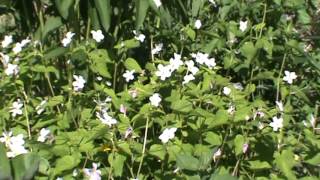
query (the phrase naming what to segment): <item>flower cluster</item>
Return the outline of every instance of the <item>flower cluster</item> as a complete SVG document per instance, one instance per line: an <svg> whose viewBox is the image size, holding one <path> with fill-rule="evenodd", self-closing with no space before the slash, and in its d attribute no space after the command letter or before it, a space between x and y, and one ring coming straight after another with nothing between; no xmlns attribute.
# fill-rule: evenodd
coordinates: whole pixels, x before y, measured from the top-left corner
<svg viewBox="0 0 320 180"><path fill-rule="evenodd" d="M28 152L25 148L24 146L25 142L23 138L23 134L20 134L14 137L11 131L7 133L3 133L3 136L0 138L0 142L4 143L6 147L7 147L9 151L7 152L7 156L11 158L12 157L18 156L18 155L27 153Z"/></svg>

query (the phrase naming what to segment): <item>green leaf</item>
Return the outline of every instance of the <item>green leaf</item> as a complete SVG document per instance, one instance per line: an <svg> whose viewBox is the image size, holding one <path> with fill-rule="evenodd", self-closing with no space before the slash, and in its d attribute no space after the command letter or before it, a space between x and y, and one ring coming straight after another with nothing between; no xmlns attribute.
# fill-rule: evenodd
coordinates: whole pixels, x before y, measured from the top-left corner
<svg viewBox="0 0 320 180"><path fill-rule="evenodd" d="M108 54L107 50L103 49L98 49L89 53L89 58L91 61L90 68L93 72L98 73L102 76L107 78L111 78L111 75L109 71L108 70L107 63L111 62L110 58Z"/></svg>
<svg viewBox="0 0 320 180"><path fill-rule="evenodd" d="M58 48L51 49L46 52L45 51L44 58L45 59L51 59L56 58L63 55L68 52L68 49L63 47L56 47Z"/></svg>
<svg viewBox="0 0 320 180"><path fill-rule="evenodd" d="M269 163L265 161L256 160L254 161L249 161L250 167L250 169L255 170L266 169L270 169L271 167Z"/></svg>
<svg viewBox="0 0 320 180"><path fill-rule="evenodd" d="M204 2L204 0L193 0L192 3L192 15L193 17L197 17L203 6Z"/></svg>
<svg viewBox="0 0 320 180"><path fill-rule="evenodd" d="M228 174L213 174L210 178L210 180L237 180L237 178Z"/></svg>
<svg viewBox="0 0 320 180"><path fill-rule="evenodd" d="M27 153L29 154L25 154L14 157L11 162L12 162L12 166L14 174L14 179L17 180L22 180L20 179L27 180L32 180L35 174L38 170L40 159L38 155L34 153Z"/></svg>
<svg viewBox="0 0 320 180"><path fill-rule="evenodd" d="M108 32L110 26L111 10L110 0L94 0L95 4L95 6L97 10L99 16L100 22L102 25L105 31Z"/></svg>
<svg viewBox="0 0 320 180"><path fill-rule="evenodd" d="M49 100L47 106L52 107L53 107L62 103L63 103L64 99L63 96L59 95L61 96L55 96L50 99Z"/></svg>
<svg viewBox="0 0 320 180"><path fill-rule="evenodd" d="M320 164L320 153L318 153L310 159L306 160L305 162L309 164L316 165L314 166L319 166Z"/></svg>
<svg viewBox="0 0 320 180"><path fill-rule="evenodd" d="M74 2L74 0L55 0L55 3L58 10L61 15L64 19L67 19L69 15L69 11L72 6Z"/></svg>
<svg viewBox="0 0 320 180"><path fill-rule="evenodd" d="M113 169L114 175L115 176L117 177L122 176L124 163L126 159L126 156L125 156L121 154L116 153L113 157L113 155L109 155L108 162L109 160L109 163L113 165Z"/></svg>
<svg viewBox="0 0 320 180"><path fill-rule="evenodd" d="M296 161L294 159L294 155L292 151L290 150L283 150L281 153L281 154L277 152L275 155L275 161L276 165L283 173L288 179L296 179L296 177L293 171L292 172L292 168L296 165Z"/></svg>
<svg viewBox="0 0 320 180"><path fill-rule="evenodd" d="M178 154L176 158L177 164L177 165L180 169L184 169L193 171L197 171L199 168L200 163L198 159L197 159L191 155L187 154Z"/></svg>
<svg viewBox="0 0 320 180"><path fill-rule="evenodd" d="M159 144L153 144L150 148L148 152L150 153L148 154L150 154L157 157L161 160L165 160L164 159L166 152L164 146Z"/></svg>
<svg viewBox="0 0 320 180"><path fill-rule="evenodd" d="M242 153L243 145L245 142L245 140L243 136L238 134L235 138L234 141L235 147L235 151L236 155L240 155Z"/></svg>
<svg viewBox="0 0 320 180"><path fill-rule="evenodd" d="M80 163L80 159L81 155L76 153L76 154L64 156L61 158L57 159L56 163L55 170L54 169L56 175L60 174L64 171L66 170L70 170L74 168Z"/></svg>
<svg viewBox="0 0 320 180"><path fill-rule="evenodd" d="M125 65L126 69L131 70L135 70L135 72L140 72L138 73L142 72L142 70L140 66L136 61L135 59L131 58L127 58L124 63L124 67Z"/></svg>
<svg viewBox="0 0 320 180"><path fill-rule="evenodd" d="M247 58L247 62L246 60L247 65L249 65L252 59L255 57L257 50L252 42L245 42L240 49L241 53L241 54Z"/></svg>
<svg viewBox="0 0 320 180"><path fill-rule="evenodd" d="M210 128L214 128L212 127L220 126L224 124L227 124L229 120L228 119L228 114L226 110L220 109L216 112L216 113L214 118L206 119L205 123L210 126L208 127Z"/></svg>
<svg viewBox="0 0 320 180"><path fill-rule="evenodd" d="M46 21L43 27L43 30L40 26L37 30L35 34L35 39L39 40L41 39L43 41L45 39L49 32L50 32L58 28L63 25L62 21L60 17L49 17Z"/></svg>
<svg viewBox="0 0 320 180"><path fill-rule="evenodd" d="M0 179L3 180L10 180L12 179L11 172L11 167L10 162L6 155L6 149L4 144L2 143L0 143Z"/></svg>
<svg viewBox="0 0 320 180"><path fill-rule="evenodd" d="M138 30L143 24L145 17L146 17L149 6L149 4L148 0L136 0L136 20L135 25L136 23L136 29Z"/></svg>
<svg viewBox="0 0 320 180"><path fill-rule="evenodd" d="M206 136L204 140L210 144L211 145L216 146L221 144L222 143L222 139L221 136L217 135L217 134L212 132L208 132L207 134L206 132Z"/></svg>
<svg viewBox="0 0 320 180"><path fill-rule="evenodd" d="M189 38L193 41L195 40L196 36L196 32L189 26L188 26L183 29L183 30Z"/></svg>
<svg viewBox="0 0 320 180"><path fill-rule="evenodd" d="M187 100L183 99L181 100L173 101L171 105L172 110L182 113L189 113L192 109L192 103Z"/></svg>

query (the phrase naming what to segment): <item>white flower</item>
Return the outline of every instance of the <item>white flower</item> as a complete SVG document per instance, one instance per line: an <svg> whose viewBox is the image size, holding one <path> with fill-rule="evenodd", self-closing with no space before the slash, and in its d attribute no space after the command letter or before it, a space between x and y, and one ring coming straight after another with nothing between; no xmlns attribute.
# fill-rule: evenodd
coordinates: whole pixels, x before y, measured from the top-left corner
<svg viewBox="0 0 320 180"><path fill-rule="evenodd" d="M76 169L74 169L72 175L74 177L76 177L78 174L78 170Z"/></svg>
<svg viewBox="0 0 320 180"><path fill-rule="evenodd" d="M233 115L235 111L235 106L234 105L230 105L227 111L230 115Z"/></svg>
<svg viewBox="0 0 320 180"><path fill-rule="evenodd" d="M90 180L101 180L101 171L96 168L98 168L98 164L94 163L92 165L93 168L91 169L85 168L83 171L86 177L87 176L89 179Z"/></svg>
<svg viewBox="0 0 320 180"><path fill-rule="evenodd" d="M11 44L13 42L12 35L6 35L4 38L4 39L1 44L2 44L2 47L5 48Z"/></svg>
<svg viewBox="0 0 320 180"><path fill-rule="evenodd" d="M20 42L16 43L13 49L12 49L15 54L16 54L22 51L22 48L28 44L31 40L29 39L25 39Z"/></svg>
<svg viewBox="0 0 320 180"><path fill-rule="evenodd" d="M216 6L216 2L213 0L209 0L210 3L214 5L212 6Z"/></svg>
<svg viewBox="0 0 320 180"><path fill-rule="evenodd" d="M159 93L155 93L150 97L149 98L149 99L151 103L151 105L158 107L160 102L161 102L161 98Z"/></svg>
<svg viewBox="0 0 320 180"><path fill-rule="evenodd" d="M3 133L3 137L0 138L0 142L4 142L9 151L8 150L7 155L10 159L10 157L14 157L18 155L27 153L28 152L25 148L24 145L25 141L23 139L23 134L20 134L16 136L12 136L12 132L8 132L10 133Z"/></svg>
<svg viewBox="0 0 320 180"><path fill-rule="evenodd" d="M72 38L75 34L76 33L68 32L63 40L61 41L64 47L66 47L71 43L72 39Z"/></svg>
<svg viewBox="0 0 320 180"><path fill-rule="evenodd" d="M188 61L185 62L185 63L187 66L188 71L189 71L194 75L200 70L194 65L194 61L190 60Z"/></svg>
<svg viewBox="0 0 320 180"><path fill-rule="evenodd" d="M40 134L37 140L37 141L41 142L45 142L45 141L48 137L50 133L50 130L46 128L42 128L40 131Z"/></svg>
<svg viewBox="0 0 320 180"><path fill-rule="evenodd" d="M92 30L91 33L93 37L94 40L99 43L100 42L104 39L104 35L103 35L101 30L97 30L97 31Z"/></svg>
<svg viewBox="0 0 320 180"><path fill-rule="evenodd" d="M59 177L57 177L56 180L63 180L63 178Z"/></svg>
<svg viewBox="0 0 320 180"><path fill-rule="evenodd" d="M298 78L297 77L296 73L294 72L285 71L284 74L285 72L285 77L283 77L283 80L287 82L288 84L292 84L294 79Z"/></svg>
<svg viewBox="0 0 320 180"><path fill-rule="evenodd" d="M100 112L96 112L96 115L102 123L108 125L110 127L115 124L117 124L117 120L113 118L108 114L106 109L101 110Z"/></svg>
<svg viewBox="0 0 320 180"><path fill-rule="evenodd" d="M119 111L125 115L126 115L127 109L122 103L120 106L120 107Z"/></svg>
<svg viewBox="0 0 320 180"><path fill-rule="evenodd" d="M264 128L264 124L260 122L258 124L258 129L261 130Z"/></svg>
<svg viewBox="0 0 320 180"><path fill-rule="evenodd" d="M243 32L244 32L247 28L248 21L240 21L239 29Z"/></svg>
<svg viewBox="0 0 320 180"><path fill-rule="evenodd" d="M159 64L158 67L158 69L155 73L156 75L160 77L161 80L165 80L166 78L170 77L172 72L170 66L164 66L161 64Z"/></svg>
<svg viewBox="0 0 320 180"><path fill-rule="evenodd" d="M153 0L153 1L155 4L158 9L162 4L160 0Z"/></svg>
<svg viewBox="0 0 320 180"><path fill-rule="evenodd" d="M195 21L194 25L196 29L200 29L202 25L201 21L199 19Z"/></svg>
<svg viewBox="0 0 320 180"><path fill-rule="evenodd" d="M13 117L15 117L17 115L21 115L23 114L22 110L23 104L19 98L17 101L13 102L12 107L9 109L12 109L8 112L11 112Z"/></svg>
<svg viewBox="0 0 320 180"><path fill-rule="evenodd" d="M223 90L223 94L228 95L226 96L230 95L231 91L231 89L227 87L224 87Z"/></svg>
<svg viewBox="0 0 320 180"><path fill-rule="evenodd" d="M213 158L214 162L215 162L221 157L222 153L222 152L220 148L214 153Z"/></svg>
<svg viewBox="0 0 320 180"><path fill-rule="evenodd" d="M41 102L36 108L37 113L38 115L42 113L45 109L45 105L47 104L47 100L45 100L41 101Z"/></svg>
<svg viewBox="0 0 320 180"><path fill-rule="evenodd" d="M17 64L13 64L9 63L8 65L7 63L7 66L5 70L5 74L9 76L13 75L17 75L19 72L19 66Z"/></svg>
<svg viewBox="0 0 320 180"><path fill-rule="evenodd" d="M243 90L243 87L241 83L233 83L234 88L239 90Z"/></svg>
<svg viewBox="0 0 320 180"><path fill-rule="evenodd" d="M139 41L142 42L144 42L145 38L145 35L143 34L137 34L135 30L133 32L135 36L134 38Z"/></svg>
<svg viewBox="0 0 320 180"><path fill-rule="evenodd" d="M159 54L159 53L162 49L163 48L163 44L161 43L154 46L156 47L152 49L151 52L153 55L158 54Z"/></svg>
<svg viewBox="0 0 320 180"><path fill-rule="evenodd" d="M170 62L169 60L170 64L171 72L178 69L182 64L183 66L183 62L181 60L181 55L179 54L174 53L174 58L170 58Z"/></svg>
<svg viewBox="0 0 320 180"><path fill-rule="evenodd" d="M269 125L273 128L273 131L278 131L278 129L283 127L283 118L281 117L279 118L275 116L275 117L272 118L273 122L272 121Z"/></svg>
<svg viewBox="0 0 320 180"><path fill-rule="evenodd" d="M163 143L167 143L169 140L174 138L175 137L175 133L177 129L178 128L166 128L163 132L159 137L159 138L162 142Z"/></svg>
<svg viewBox="0 0 320 180"><path fill-rule="evenodd" d="M317 121L313 114L311 114L310 119L310 123L313 128L316 128L316 123Z"/></svg>
<svg viewBox="0 0 320 180"><path fill-rule="evenodd" d="M209 58L209 54L205 53L197 52L196 54L192 53L191 56L194 58L196 62L202 65L204 64L210 68L214 67L216 66L215 59L216 58Z"/></svg>
<svg viewBox="0 0 320 180"><path fill-rule="evenodd" d="M277 106L281 113L282 112L284 111L283 103L280 101L276 101L276 104Z"/></svg>
<svg viewBox="0 0 320 180"><path fill-rule="evenodd" d="M134 75L133 75L135 72L135 70L130 70L132 71L127 70L126 71L123 75L123 76L126 80L126 82L130 82L129 81L134 79Z"/></svg>
<svg viewBox="0 0 320 180"><path fill-rule="evenodd" d="M182 84L184 84L188 83L196 78L194 76L193 74L188 74L184 76L184 80Z"/></svg>
<svg viewBox="0 0 320 180"><path fill-rule="evenodd" d="M27 38L28 39L23 39L20 43L21 46L23 47L29 43L31 42L31 40Z"/></svg>
<svg viewBox="0 0 320 180"><path fill-rule="evenodd" d="M86 82L82 76L80 75L73 75L73 76L75 80L72 84L75 91L81 91L84 87L84 85Z"/></svg>
<svg viewBox="0 0 320 180"><path fill-rule="evenodd" d="M136 98L138 94L138 91L135 89L130 90L128 91L132 98Z"/></svg>
<svg viewBox="0 0 320 180"><path fill-rule="evenodd" d="M9 63L10 59L10 57L9 56L4 54L0 52L0 56L2 57L2 62L5 66L6 65Z"/></svg>

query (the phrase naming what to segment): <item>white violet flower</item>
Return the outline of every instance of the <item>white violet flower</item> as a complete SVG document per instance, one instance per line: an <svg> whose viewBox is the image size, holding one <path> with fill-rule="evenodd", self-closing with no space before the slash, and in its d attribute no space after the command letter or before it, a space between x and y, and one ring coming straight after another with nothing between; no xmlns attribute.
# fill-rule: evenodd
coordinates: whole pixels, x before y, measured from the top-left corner
<svg viewBox="0 0 320 180"><path fill-rule="evenodd" d="M101 110L100 112L96 112L96 115L100 121L104 124L108 125L110 127L115 124L117 124L117 120L113 118L108 114L106 109Z"/></svg>
<svg viewBox="0 0 320 180"><path fill-rule="evenodd" d="M17 75L19 72L19 66L16 64L14 64L8 63L6 69L5 70L5 74L9 76L13 75Z"/></svg>
<svg viewBox="0 0 320 180"><path fill-rule="evenodd" d="M37 112L38 115L42 113L45 109L46 103L47 105L47 100L42 100L44 101L40 101L42 102L35 108Z"/></svg>
<svg viewBox="0 0 320 180"><path fill-rule="evenodd" d="M187 66L188 71L189 71L194 75L200 70L194 65L194 61L190 60L188 61L185 62L185 63Z"/></svg>
<svg viewBox="0 0 320 180"><path fill-rule="evenodd" d="M45 141L48 137L50 134L50 130L46 128L42 128L40 131L40 134L37 140L37 141L41 142L45 142Z"/></svg>
<svg viewBox="0 0 320 180"><path fill-rule="evenodd" d="M182 84L184 84L188 83L196 78L194 76L193 74L188 74L184 76L184 80Z"/></svg>
<svg viewBox="0 0 320 180"><path fill-rule="evenodd" d="M201 21L198 19L197 19L194 24L194 26L196 29L200 29L202 25Z"/></svg>
<svg viewBox="0 0 320 180"><path fill-rule="evenodd" d="M89 179L90 180L101 180L101 171L96 168L98 168L98 164L94 163L92 165L93 168L92 169L84 168L83 173L84 171L85 177L86 175Z"/></svg>
<svg viewBox="0 0 320 180"><path fill-rule="evenodd" d="M247 29L248 21L240 21L239 29L243 32Z"/></svg>
<svg viewBox="0 0 320 180"><path fill-rule="evenodd" d="M9 158L17 156L21 154L24 154L28 152L25 148L24 145L25 141L23 139L23 134L20 134L16 136L12 136L12 132L8 132L10 133L3 133L3 137L0 138L0 142L6 143L5 144L9 151L8 150L7 155Z"/></svg>
<svg viewBox="0 0 320 180"><path fill-rule="evenodd" d="M298 78L297 77L296 73L294 72L285 71L284 74L285 72L285 77L283 77L283 80L287 82L288 84L292 84L294 79Z"/></svg>
<svg viewBox="0 0 320 180"><path fill-rule="evenodd" d="M138 33L134 30L133 32L135 36L134 38L139 41L142 42L144 42L145 38L145 35L143 34L136 34Z"/></svg>
<svg viewBox="0 0 320 180"><path fill-rule="evenodd" d="M134 79L134 76L135 70L130 70L132 71L127 70L126 71L123 75L123 76L126 80L126 82L130 82L129 81Z"/></svg>
<svg viewBox="0 0 320 180"><path fill-rule="evenodd" d="M169 60L170 64L171 72L178 69L182 64L183 66L183 62L181 60L181 55L176 53L174 53L174 58L170 58L170 62Z"/></svg>
<svg viewBox="0 0 320 180"><path fill-rule="evenodd" d="M92 30L91 33L94 40L99 43L100 42L104 39L104 35L103 35L101 30L97 30L97 31Z"/></svg>
<svg viewBox="0 0 320 180"><path fill-rule="evenodd" d="M23 104L20 99L17 99L17 101L13 102L11 109L12 110L8 111L12 113L12 117L16 117L16 115L21 115L23 114L22 110Z"/></svg>
<svg viewBox="0 0 320 180"><path fill-rule="evenodd" d="M220 148L214 153L213 158L214 162L215 162L221 157L222 153L222 152Z"/></svg>
<svg viewBox="0 0 320 180"><path fill-rule="evenodd" d="M155 93L150 97L149 98L149 99L151 103L151 105L156 106L154 107L158 107L160 102L161 102L161 98L159 93Z"/></svg>
<svg viewBox="0 0 320 180"><path fill-rule="evenodd" d="M279 118L275 116L275 117L272 118L273 122L272 121L269 125L273 128L273 131L278 131L278 129L283 127L283 118L281 117Z"/></svg>
<svg viewBox="0 0 320 180"><path fill-rule="evenodd" d="M169 140L174 138L175 137L175 133L177 129L178 128L166 128L163 132L159 137L159 138L162 142L163 143L167 143Z"/></svg>
<svg viewBox="0 0 320 180"><path fill-rule="evenodd" d="M165 80L165 79L170 77L172 72L170 66L169 64L169 66L165 66L161 64L159 64L158 66L158 70L154 73L158 76L159 76L161 80Z"/></svg>
<svg viewBox="0 0 320 180"><path fill-rule="evenodd" d="M280 112L283 112L284 111L284 107L282 101L276 101L276 104Z"/></svg>
<svg viewBox="0 0 320 180"><path fill-rule="evenodd" d="M7 47L13 42L12 35L7 35L3 38L5 39L1 42L3 48L6 48Z"/></svg>
<svg viewBox="0 0 320 180"><path fill-rule="evenodd" d="M224 87L223 90L223 94L228 95L226 96L230 95L231 91L231 89L227 87Z"/></svg>
<svg viewBox="0 0 320 180"><path fill-rule="evenodd" d="M162 4L160 0L153 0L153 1L155 4L158 9Z"/></svg>
<svg viewBox="0 0 320 180"><path fill-rule="evenodd" d="M72 39L72 38L75 34L76 33L68 32L63 40L61 41L64 47L66 47L71 43Z"/></svg>
<svg viewBox="0 0 320 180"><path fill-rule="evenodd" d="M72 84L75 91L81 91L84 87L84 85L86 82L82 76L80 75L73 75L73 76L75 80Z"/></svg>
<svg viewBox="0 0 320 180"><path fill-rule="evenodd" d="M161 42L160 44L156 44L155 46L156 47L152 49L151 52L153 55L158 54L159 54L159 53L162 49L163 48L163 44Z"/></svg>

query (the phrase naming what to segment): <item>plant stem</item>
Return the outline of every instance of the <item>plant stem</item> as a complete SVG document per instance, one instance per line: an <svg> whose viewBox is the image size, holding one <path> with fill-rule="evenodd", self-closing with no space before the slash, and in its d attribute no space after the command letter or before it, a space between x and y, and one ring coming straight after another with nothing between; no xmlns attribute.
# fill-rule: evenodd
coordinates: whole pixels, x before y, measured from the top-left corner
<svg viewBox="0 0 320 180"><path fill-rule="evenodd" d="M24 112L26 119L27 123L28 137L30 141L31 139L31 132L30 123L28 115L27 106L26 108L27 103L26 103L28 100L28 98L25 92L23 90L23 94L25 98L25 101L23 101L24 107L24 108L25 114Z"/></svg>
<svg viewBox="0 0 320 180"><path fill-rule="evenodd" d="M288 53L285 53L283 58L281 66L279 71L279 75L277 81L277 86L276 97L276 101L280 100L279 99L279 95L280 85L280 78L282 73L286 58L287 54Z"/></svg>
<svg viewBox="0 0 320 180"><path fill-rule="evenodd" d="M139 166L137 174L137 178L139 174L141 169L145 153L146 147L147 136L149 123L149 117L147 117L147 119L145 129L144 141L143 146L142 155Z"/></svg>

